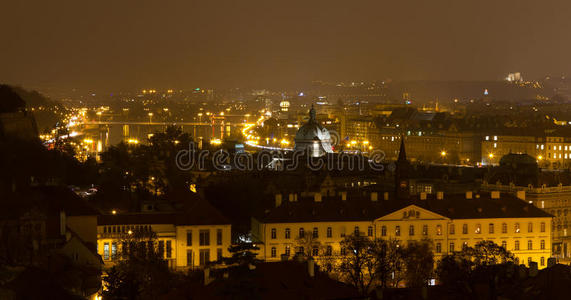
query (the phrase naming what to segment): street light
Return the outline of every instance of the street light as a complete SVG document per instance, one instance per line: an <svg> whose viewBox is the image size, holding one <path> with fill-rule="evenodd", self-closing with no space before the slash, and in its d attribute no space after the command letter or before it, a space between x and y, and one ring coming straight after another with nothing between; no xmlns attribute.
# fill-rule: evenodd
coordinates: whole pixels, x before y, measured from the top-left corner
<svg viewBox="0 0 571 300"><path fill-rule="evenodd" d="M152 123L152 119L153 113L151 112L148 113L149 119L149 124L151 124Z"/></svg>
<svg viewBox="0 0 571 300"><path fill-rule="evenodd" d="M440 155L442 155L440 156L444 158L447 154L447 152L443 150L444 151L441 151Z"/></svg>

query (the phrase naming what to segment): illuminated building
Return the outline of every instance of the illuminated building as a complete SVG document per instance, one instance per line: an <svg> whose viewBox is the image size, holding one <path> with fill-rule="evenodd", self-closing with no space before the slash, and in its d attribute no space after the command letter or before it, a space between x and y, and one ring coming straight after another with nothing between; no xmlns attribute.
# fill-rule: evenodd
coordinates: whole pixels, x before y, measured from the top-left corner
<svg viewBox="0 0 571 300"><path fill-rule="evenodd" d="M316 112L312 105L309 114L309 121L298 130L295 137L295 150L300 151L307 152L309 156L316 157L322 156L328 153L332 153L333 151L331 144L331 138L328 130L324 127L320 125L316 118Z"/></svg>
<svg viewBox="0 0 571 300"><path fill-rule="evenodd" d="M276 261L289 257L293 257L295 253L308 252L307 246L312 247L310 253L318 260L342 254L341 242L345 236L353 234L367 236L373 238L396 239L403 244L413 241L432 240L432 249L437 260L443 256L485 240L490 240L512 252L520 263L529 265L529 261L537 262L540 269L547 267L547 260L551 255L551 215L513 196L496 192L477 194L470 192L463 194L445 195L440 192L435 195L429 195L422 193L410 201L397 200L386 192L380 198L376 192L371 192L368 197L323 197L317 192L312 199L304 199L282 202L280 195L276 195L276 207L270 210L263 216L252 219L252 233L261 242L259 258L268 261ZM313 241L310 245L306 241L307 237Z"/></svg>
<svg viewBox="0 0 571 300"><path fill-rule="evenodd" d="M210 261L215 261L228 256L228 248L231 243L231 223L205 200L196 200L196 202L180 212L144 212L140 213L103 215L99 217L97 229L97 245L99 255L103 258L106 267L112 266L120 257L119 255L131 241L131 237L153 232L156 236L156 240L152 246L168 263L170 268L177 269L203 267Z"/></svg>

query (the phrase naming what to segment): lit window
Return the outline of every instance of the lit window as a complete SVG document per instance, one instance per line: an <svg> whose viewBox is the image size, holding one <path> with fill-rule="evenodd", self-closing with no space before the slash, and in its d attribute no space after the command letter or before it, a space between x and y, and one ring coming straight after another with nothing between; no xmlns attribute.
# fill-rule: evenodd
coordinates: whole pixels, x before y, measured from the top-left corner
<svg viewBox="0 0 571 300"><path fill-rule="evenodd" d="M436 234L438 235L442 235L442 227L441 225L437 225L436 228Z"/></svg>
<svg viewBox="0 0 571 300"><path fill-rule="evenodd" d="M488 141L489 140L489 136L485 136L485 140Z"/></svg>
<svg viewBox="0 0 571 300"><path fill-rule="evenodd" d="M515 223L514 227L514 231L515 233L519 233L520 231L520 227L519 223Z"/></svg>
<svg viewBox="0 0 571 300"><path fill-rule="evenodd" d="M396 236L400 236L400 226L397 225L395 228L395 234Z"/></svg>
<svg viewBox="0 0 571 300"><path fill-rule="evenodd" d="M109 243L104 243L104 260L109 260L110 256L109 247Z"/></svg>
<svg viewBox="0 0 571 300"><path fill-rule="evenodd" d="M285 246L285 250L284 254L287 256L290 256L290 246L288 245Z"/></svg>
<svg viewBox="0 0 571 300"><path fill-rule="evenodd" d="M529 222L528 225L528 232L531 232L529 233L533 232L533 223Z"/></svg>
<svg viewBox="0 0 571 300"><path fill-rule="evenodd" d="M475 229L475 233L478 234L482 233L481 232L481 225L479 224L477 224Z"/></svg>
<svg viewBox="0 0 571 300"><path fill-rule="evenodd" d="M494 136L494 141L497 141L498 139L498 137L496 136Z"/></svg>
<svg viewBox="0 0 571 300"><path fill-rule="evenodd" d="M276 247L272 247L271 250L271 257L273 258L277 256L277 252Z"/></svg>

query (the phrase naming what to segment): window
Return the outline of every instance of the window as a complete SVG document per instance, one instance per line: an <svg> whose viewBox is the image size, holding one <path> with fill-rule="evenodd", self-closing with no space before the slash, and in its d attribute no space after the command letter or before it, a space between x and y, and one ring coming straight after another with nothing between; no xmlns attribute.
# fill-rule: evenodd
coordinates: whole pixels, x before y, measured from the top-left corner
<svg viewBox="0 0 571 300"><path fill-rule="evenodd" d="M305 250L303 246L299 246L296 253L302 255L304 254L304 250Z"/></svg>
<svg viewBox="0 0 571 300"><path fill-rule="evenodd" d="M188 230L186 236L186 245L188 246L192 246L192 231L190 230Z"/></svg>
<svg viewBox="0 0 571 300"><path fill-rule="evenodd" d="M171 240L167 240L166 243L166 258L171 258L172 254L172 242Z"/></svg>
<svg viewBox="0 0 571 300"><path fill-rule="evenodd" d="M222 229L217 229L217 245L222 245L222 240L223 234Z"/></svg>
<svg viewBox="0 0 571 300"><path fill-rule="evenodd" d="M532 250L533 249L532 245L533 247L532 243L532 240L528 240L528 250Z"/></svg>
<svg viewBox="0 0 571 300"><path fill-rule="evenodd" d="M495 224L491 223L489 225L489 234L494 234L494 225Z"/></svg>
<svg viewBox="0 0 571 300"><path fill-rule="evenodd" d="M276 232L276 228L271 228L271 239L276 239L277 234Z"/></svg>
<svg viewBox="0 0 571 300"><path fill-rule="evenodd" d="M187 250L186 261L186 265L189 266L193 266L193 261L192 250Z"/></svg>
<svg viewBox="0 0 571 300"><path fill-rule="evenodd" d="M327 230L327 238L331 238L332 236L332 227L328 227Z"/></svg>
<svg viewBox="0 0 571 300"><path fill-rule="evenodd" d="M386 226L382 226L381 229L381 236L386 236L387 234L387 230Z"/></svg>
<svg viewBox="0 0 571 300"><path fill-rule="evenodd" d="M332 246L328 245L326 248L326 254L327 256L331 256L332 254Z"/></svg>
<svg viewBox="0 0 571 300"><path fill-rule="evenodd" d="M305 234L304 232L304 228L299 228L299 236L300 238L304 238Z"/></svg>
<svg viewBox="0 0 571 300"><path fill-rule="evenodd" d="M449 229L450 234L455 234L455 228L454 224L450 224L450 231Z"/></svg>
<svg viewBox="0 0 571 300"><path fill-rule="evenodd" d="M531 232L529 233L533 232L533 223L529 222L528 225L528 232Z"/></svg>
<svg viewBox="0 0 571 300"><path fill-rule="evenodd" d="M462 250L464 250L468 248L468 242L463 242L462 246Z"/></svg>
<svg viewBox="0 0 571 300"><path fill-rule="evenodd" d="M546 258L542 257L540 259L540 264L541 266L545 266L545 259Z"/></svg>
<svg viewBox="0 0 571 300"><path fill-rule="evenodd" d="M409 228L409 234L410 236L414 236L414 225L410 225Z"/></svg>
<svg viewBox="0 0 571 300"><path fill-rule="evenodd" d="M519 241L516 240L514 244L514 250L519 250L519 243L520 245Z"/></svg>
<svg viewBox="0 0 571 300"><path fill-rule="evenodd" d="M395 228L395 234L396 236L400 236L400 226L397 225Z"/></svg>
<svg viewBox="0 0 571 300"><path fill-rule="evenodd" d="M317 248L315 245L312 249L312 256L318 256L319 254L318 246Z"/></svg>
<svg viewBox="0 0 571 300"><path fill-rule="evenodd" d="M519 223L515 223L514 226L514 231L515 233L519 233L520 231L520 227Z"/></svg>
<svg viewBox="0 0 571 300"><path fill-rule="evenodd" d="M436 228L436 235L442 235L442 227L441 225L437 225Z"/></svg>
<svg viewBox="0 0 571 300"><path fill-rule="evenodd" d="M359 227L357 226L355 226L354 230L354 234L355 236L359 236L360 232Z"/></svg>
<svg viewBox="0 0 571 300"><path fill-rule="evenodd" d="M373 235L373 227L371 226L369 226L367 230L367 235L370 237L374 236Z"/></svg>
<svg viewBox="0 0 571 300"><path fill-rule="evenodd" d="M115 242L113 242L111 246L111 258L114 259L116 258L117 252L117 243Z"/></svg>
<svg viewBox="0 0 571 300"><path fill-rule="evenodd" d="M316 227L313 228L312 237L314 238L318 238L319 236L318 232L318 228Z"/></svg>
<svg viewBox="0 0 571 300"><path fill-rule="evenodd" d="M455 246L453 242L451 244L450 242L449 251L450 252L454 252L455 250L454 251L454 246Z"/></svg>
<svg viewBox="0 0 571 300"><path fill-rule="evenodd" d="M274 258L276 257L277 253L276 247L272 247L271 250L271 257Z"/></svg>
<svg viewBox="0 0 571 300"><path fill-rule="evenodd" d="M503 248L507 250L507 241L503 240L505 241L502 241L502 245L501 245Z"/></svg>
<svg viewBox="0 0 571 300"><path fill-rule="evenodd" d="M210 260L210 249L200 249L199 256L199 262L200 266L205 266Z"/></svg>
<svg viewBox="0 0 571 300"><path fill-rule="evenodd" d="M540 248L541 250L545 250L545 240L541 240L540 243Z"/></svg>
<svg viewBox="0 0 571 300"><path fill-rule="evenodd" d="M346 255L346 248L345 247L341 247L340 252L341 255Z"/></svg>
<svg viewBox="0 0 571 300"><path fill-rule="evenodd" d="M422 230L422 235L428 235L428 225L423 225Z"/></svg>
<svg viewBox="0 0 571 300"><path fill-rule="evenodd" d="M462 231L463 234L467 234L468 232L468 226L467 224L463 224Z"/></svg>
<svg viewBox="0 0 571 300"><path fill-rule="evenodd" d="M436 253L441 253L441 243L436 243Z"/></svg>
<svg viewBox="0 0 571 300"><path fill-rule="evenodd" d="M541 222L540 229L541 232L545 232L545 222Z"/></svg>
<svg viewBox="0 0 571 300"><path fill-rule="evenodd" d="M217 251L217 261L221 261L222 259L222 253L223 253L221 248L218 248Z"/></svg>
<svg viewBox="0 0 571 300"><path fill-rule="evenodd" d="M285 231L285 239L290 239L291 233L289 228L286 228Z"/></svg>
<svg viewBox="0 0 571 300"><path fill-rule="evenodd" d="M104 260L109 260L110 256L109 247L109 243L104 243Z"/></svg>
<svg viewBox="0 0 571 300"><path fill-rule="evenodd" d="M502 223L502 232L503 234L507 233L507 225L506 223Z"/></svg>
<svg viewBox="0 0 571 300"><path fill-rule="evenodd" d="M475 232L476 234L480 234L481 232L481 224L476 224Z"/></svg>
<svg viewBox="0 0 571 300"><path fill-rule="evenodd" d="M290 247L291 246L287 245L285 247L285 254L286 256L290 256Z"/></svg>
<svg viewBox="0 0 571 300"><path fill-rule="evenodd" d="M202 246L209 246L210 244L210 230L200 230L199 233L199 245Z"/></svg>

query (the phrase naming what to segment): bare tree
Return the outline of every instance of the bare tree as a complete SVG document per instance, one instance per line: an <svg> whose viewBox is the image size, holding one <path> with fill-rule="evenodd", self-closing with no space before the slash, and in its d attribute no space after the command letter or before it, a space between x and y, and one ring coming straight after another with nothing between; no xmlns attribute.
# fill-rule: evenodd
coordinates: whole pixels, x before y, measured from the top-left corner
<svg viewBox="0 0 571 300"><path fill-rule="evenodd" d="M368 238L363 236L349 235L340 243L343 250L340 256L340 262L337 270L342 280L343 280L357 288L365 296L370 290L376 278L375 242Z"/></svg>

